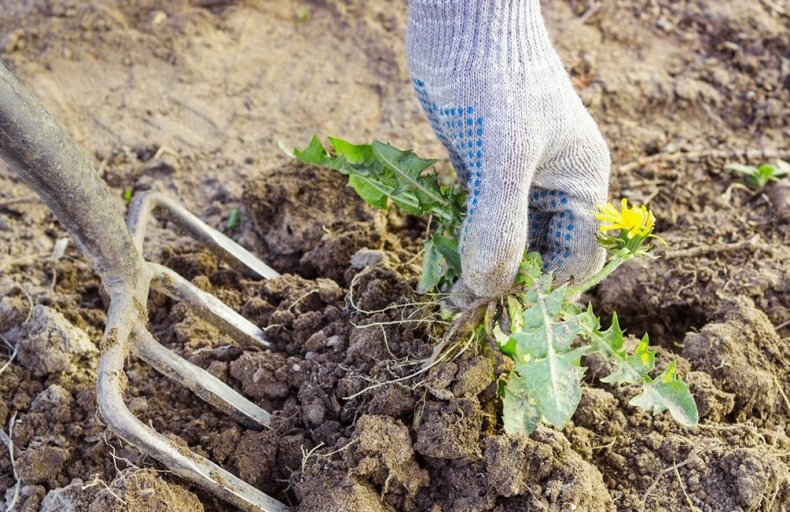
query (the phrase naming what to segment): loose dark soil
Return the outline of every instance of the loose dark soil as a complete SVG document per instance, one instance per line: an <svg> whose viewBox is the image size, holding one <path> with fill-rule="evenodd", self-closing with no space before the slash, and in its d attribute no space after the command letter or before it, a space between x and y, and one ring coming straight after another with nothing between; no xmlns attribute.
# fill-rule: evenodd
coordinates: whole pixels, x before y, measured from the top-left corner
<svg viewBox="0 0 790 512"><path fill-rule="evenodd" d="M304 144L315 131L365 142L373 137L443 157L411 91L404 59L405 2L342 0L192 1L96 2L0 0L0 56L38 95L90 154L114 193L152 189L168 192L284 273L278 280L245 279L163 223L148 241L147 257L166 264L262 326L276 348L269 351L240 347L183 305L152 294L150 329L162 343L220 378L274 414L272 431L249 431L135 359L128 360L126 401L134 415L301 511L789 511L790 507L790 218L787 186L751 192L723 165L731 160L759 163L790 150L790 63L790 10L777 1L545 2L548 23L572 77L612 147L614 164L610 195L652 205L667 246L656 249L657 260L634 260L587 296L605 319L615 311L631 335L649 334L664 364L673 358L691 386L701 413L701 426L689 429L628 406L634 391L601 383L606 367L589 359L584 396L572 422L562 433L541 427L528 438L503 434L493 378L501 369L487 347L457 345L457 355L420 374L418 370L445 329L435 299L415 294L423 221L370 209L345 188L342 176L288 162L276 143ZM49 257L57 239L67 236L51 215L8 170L0 167L0 334L18 350L15 360L0 373L0 423L13 441L14 475L9 450L0 447L0 501L12 502L19 481L18 511L228 511L229 506L177 478L108 431L95 411L95 374L105 310L97 279L73 246L59 260ZM230 231L226 221L235 208L242 210L240 224Z"/></svg>

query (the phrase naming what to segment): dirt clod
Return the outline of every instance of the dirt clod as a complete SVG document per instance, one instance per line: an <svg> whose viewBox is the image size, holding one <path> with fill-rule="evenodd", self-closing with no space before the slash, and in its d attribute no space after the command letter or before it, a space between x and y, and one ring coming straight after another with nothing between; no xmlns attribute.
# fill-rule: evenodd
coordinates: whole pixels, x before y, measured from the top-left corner
<svg viewBox="0 0 790 512"><path fill-rule="evenodd" d="M108 486L112 492L101 493L90 505L87 512L201 512L205 509L196 496L185 489L182 485L167 482L153 470L128 469L121 474Z"/></svg>
<svg viewBox="0 0 790 512"><path fill-rule="evenodd" d="M751 416L770 417L782 404L781 390L790 388L790 376L781 371L781 364L790 361L790 350L786 343L782 343L765 314L755 308L754 303L745 297L727 305L718 313L716 321L709 323L698 332L688 333L683 344L683 355L698 369L708 373L715 384L724 391L735 394L735 415L741 419Z"/></svg>
<svg viewBox="0 0 790 512"><path fill-rule="evenodd" d="M61 313L45 306L38 305L33 308L31 321L24 325L19 335L18 348L18 356L20 363L37 376L45 376L55 373L68 371L89 361L98 352L95 346L81 329L73 326Z"/></svg>
<svg viewBox="0 0 790 512"><path fill-rule="evenodd" d="M473 399L460 398L447 401L430 401L426 403L422 413L421 424L418 430L415 450L423 455L441 459L454 459L480 456L480 450L477 443L483 419L479 403Z"/></svg>

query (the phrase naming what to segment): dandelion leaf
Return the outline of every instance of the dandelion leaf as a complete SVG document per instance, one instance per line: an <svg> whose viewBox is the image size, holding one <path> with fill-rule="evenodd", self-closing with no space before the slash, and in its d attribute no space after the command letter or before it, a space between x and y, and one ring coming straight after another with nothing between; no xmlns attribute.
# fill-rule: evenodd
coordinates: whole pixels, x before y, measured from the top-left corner
<svg viewBox="0 0 790 512"><path fill-rule="evenodd" d="M629 403L639 407L656 415L668 410L674 419L681 424L687 426L693 426L697 425L699 418L697 407L688 385L676 377L676 364L673 360L662 373L651 383L645 385L641 394L633 398Z"/></svg>
<svg viewBox="0 0 790 512"><path fill-rule="evenodd" d="M503 418L504 430L509 434L521 434L528 435L537 427L541 420L541 415L534 403L529 400L527 391L522 380L515 378L517 376L511 373L511 378L504 388L502 393L503 405Z"/></svg>
<svg viewBox="0 0 790 512"><path fill-rule="evenodd" d="M461 262L457 238L449 238L437 232L432 238L434 245L447 262L449 268L459 276L461 272Z"/></svg>
<svg viewBox="0 0 790 512"><path fill-rule="evenodd" d="M307 147L302 150L294 149L293 152L293 156L304 163L322 166L327 166L331 158L324 148L318 137L314 135Z"/></svg>
<svg viewBox="0 0 790 512"><path fill-rule="evenodd" d="M552 352L543 358L531 359L525 363L517 364L516 371L523 380L529 396L535 400L538 410L545 419L556 428L561 429L569 422L579 403L581 396L581 380L584 374L584 369L580 367L580 358L586 351L583 347L569 352Z"/></svg>
<svg viewBox="0 0 790 512"><path fill-rule="evenodd" d="M433 240L428 240L424 243L423 264L423 271L417 289L418 293L424 293L435 288L441 280L443 271L443 259L441 254L434 244Z"/></svg>
<svg viewBox="0 0 790 512"><path fill-rule="evenodd" d="M418 157L411 151L405 151L383 142L375 141L371 144L354 144L339 138L329 137L334 154L326 150L318 137L314 136L306 148L287 153L303 162L333 169L349 177L348 185L367 203L377 208L385 209L392 203L411 215L432 216L435 235L426 254L420 289L425 292L435 289L446 289L460 276L460 259L457 246L457 235L466 213L465 203L466 194L460 186L441 186L435 172L426 172L437 161Z"/></svg>
<svg viewBox="0 0 790 512"><path fill-rule="evenodd" d="M533 399L540 413L546 420L557 428L563 428L573 415L581 396L581 382L584 372L580 365L580 359L587 351L586 346L571 350L571 345L581 330L583 315L578 315L565 320L558 319L565 299L565 288L561 287L547 294L538 291L533 304L522 313L523 331L510 335L516 342L516 371L523 383L529 397Z"/></svg>
<svg viewBox="0 0 790 512"><path fill-rule="evenodd" d="M357 175L353 174L349 176L348 185L364 200L369 204L380 209L386 209L388 205L388 198L391 194L392 188L387 186L380 182L372 180L365 176Z"/></svg>

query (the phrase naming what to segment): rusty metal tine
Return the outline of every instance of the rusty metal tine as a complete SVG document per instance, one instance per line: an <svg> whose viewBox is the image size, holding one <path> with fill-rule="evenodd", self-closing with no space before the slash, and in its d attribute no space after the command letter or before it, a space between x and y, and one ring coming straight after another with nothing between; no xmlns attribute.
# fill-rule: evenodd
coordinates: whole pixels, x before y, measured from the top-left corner
<svg viewBox="0 0 790 512"><path fill-rule="evenodd" d="M146 226L151 215L160 212L164 213L168 219L189 233L197 240L203 243L221 259L236 269L247 275L269 279L279 277L278 273L231 239L205 223L174 200L157 192L144 192L136 195L130 207L127 225L132 235L136 248L141 254L145 236Z"/></svg>
<svg viewBox="0 0 790 512"><path fill-rule="evenodd" d="M164 266L148 262L147 264L152 270L154 276L151 284L152 288L176 300L184 301L188 303L201 314L202 318L210 322L234 338L247 344L264 348L272 348L270 343L266 339L263 330L236 312L214 296L200 289L172 270Z"/></svg>
<svg viewBox="0 0 790 512"><path fill-rule="evenodd" d="M207 402L249 428L258 429L262 427L270 427L271 417L269 413L248 400L229 386L221 381L205 370L191 363L163 346L146 330L140 330L135 333L134 341L131 345L132 352L164 375L178 382L192 391Z"/></svg>

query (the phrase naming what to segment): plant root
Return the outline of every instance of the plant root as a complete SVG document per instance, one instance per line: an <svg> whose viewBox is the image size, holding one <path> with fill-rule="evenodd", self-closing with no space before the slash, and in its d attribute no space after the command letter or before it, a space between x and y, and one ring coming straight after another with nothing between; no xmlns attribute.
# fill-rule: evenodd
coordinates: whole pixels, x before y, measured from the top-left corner
<svg viewBox="0 0 790 512"><path fill-rule="evenodd" d="M0 429L0 441L5 445L8 450L11 463L12 472L15 482L13 495L7 505L7 510L10 511L14 510L18 500L21 486L21 481L19 477L14 456L13 429L16 419L17 413L15 410L9 421L8 435Z"/></svg>
<svg viewBox="0 0 790 512"><path fill-rule="evenodd" d="M482 298L472 303L469 308L462 313L459 317L454 320L451 327L434 348L431 356L423 362L422 369L424 370L434 365L437 361L444 348L460 339L464 338L470 335L483 319L488 308L488 304L493 301L488 298Z"/></svg>
<svg viewBox="0 0 790 512"><path fill-rule="evenodd" d="M684 160L694 160L702 158L710 158L733 159L756 160L760 159L767 160L779 158L786 159L790 157L790 151L786 150L761 150L747 149L727 150L709 149L709 150L685 152L665 153L660 153L640 158L634 161L620 166L618 170L622 173L627 173L648 165L663 162L672 162Z"/></svg>
<svg viewBox="0 0 790 512"><path fill-rule="evenodd" d="M756 234L751 238L737 242L728 244L722 244L699 246L665 253L661 256L665 259L692 258L712 254L731 252L746 248L752 251L756 251L762 249L771 250L768 246L759 241L760 235Z"/></svg>

